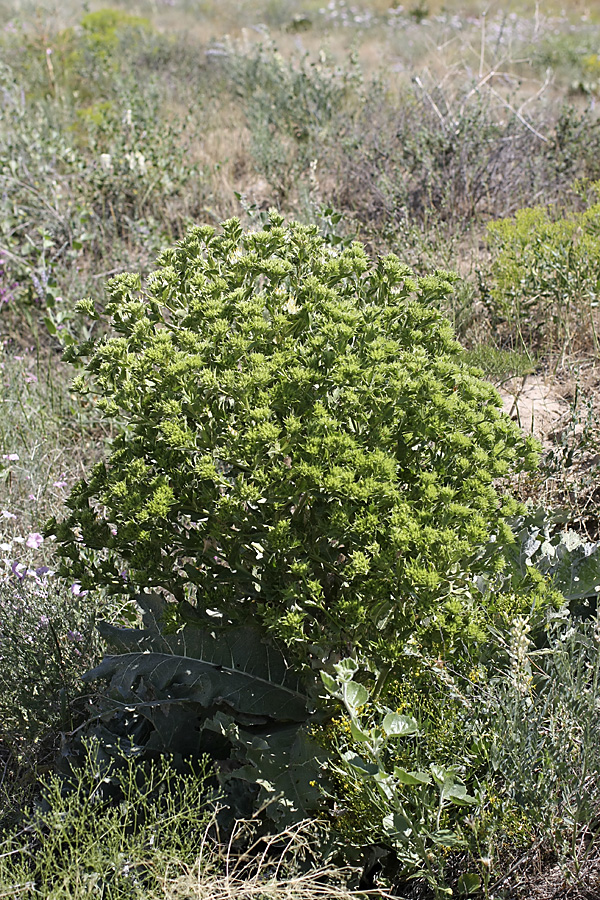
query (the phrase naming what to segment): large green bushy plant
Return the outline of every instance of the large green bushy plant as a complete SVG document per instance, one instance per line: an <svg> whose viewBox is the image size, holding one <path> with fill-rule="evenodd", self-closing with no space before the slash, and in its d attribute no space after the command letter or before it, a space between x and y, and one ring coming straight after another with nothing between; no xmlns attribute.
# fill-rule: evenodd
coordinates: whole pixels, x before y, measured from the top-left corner
<svg viewBox="0 0 600 900"><path fill-rule="evenodd" d="M114 334L89 341L70 354L87 364L78 384L120 428L109 457L76 486L68 501L70 515L46 529L57 537L63 570L89 588L101 585L117 593L159 590L178 602L181 616L191 603L215 626L254 623L290 648L292 657L304 660L361 649L381 661L390 660L409 636L434 637L465 621L473 598L465 572L482 544L503 528L503 515L515 513L515 504L500 493L495 480L535 463L535 447L501 411L498 394L464 363L461 349L435 304L453 288L448 273L418 278L392 254L371 265L360 243L339 251L326 244L315 227L289 223L273 212L264 230L244 233L236 218L223 223L221 234L207 226L193 228L176 247L163 252L143 291L138 275L124 274L109 282L108 314ZM95 315L91 300L83 307Z"/></svg>

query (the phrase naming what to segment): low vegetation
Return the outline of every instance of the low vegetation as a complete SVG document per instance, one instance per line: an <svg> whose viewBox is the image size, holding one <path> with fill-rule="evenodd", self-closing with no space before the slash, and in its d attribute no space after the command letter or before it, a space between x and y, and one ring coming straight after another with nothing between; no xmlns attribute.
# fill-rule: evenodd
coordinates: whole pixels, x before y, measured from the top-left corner
<svg viewBox="0 0 600 900"><path fill-rule="evenodd" d="M599 20L592 9L484 10L342 2L186 4L182 1L35 12L0 1L0 499L0 896L30 898L256 898L585 898L599 893L600 685L597 359L598 355L600 124L597 117Z"/></svg>

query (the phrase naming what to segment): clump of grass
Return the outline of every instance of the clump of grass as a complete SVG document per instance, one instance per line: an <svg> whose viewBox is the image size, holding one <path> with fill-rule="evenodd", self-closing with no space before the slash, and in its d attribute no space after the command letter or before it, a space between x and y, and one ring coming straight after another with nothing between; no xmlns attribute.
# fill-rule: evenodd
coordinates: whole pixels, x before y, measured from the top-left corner
<svg viewBox="0 0 600 900"><path fill-rule="evenodd" d="M221 845L207 844L193 866L183 870L179 876L165 885L165 895L168 900L233 900L239 898L243 900L349 900L357 894L346 886L356 878L356 869L337 867L331 864L319 862L325 834L323 824L307 820L287 829L280 834L254 840L250 837L255 827L252 821L239 820L227 843ZM373 895L383 899L389 895L384 891L360 892L361 897ZM246 847L241 853L239 843Z"/></svg>
<svg viewBox="0 0 600 900"><path fill-rule="evenodd" d="M38 897L41 891L55 900L79 900L93 895L130 900L164 897L164 879L178 867L193 865L214 821L206 767L197 774L179 774L169 759L141 768L136 759L123 753L109 765L105 762L97 744L90 744L78 767L67 778L51 775L43 784L40 803L25 812L20 827L5 834L0 851L0 891L24 898Z"/></svg>
<svg viewBox="0 0 600 900"><path fill-rule="evenodd" d="M535 360L527 353L499 348L491 344L481 344L466 351L465 355L468 362L472 365L482 370L486 377L496 384L499 385L513 378L521 378L535 371Z"/></svg>
<svg viewBox="0 0 600 900"><path fill-rule="evenodd" d="M25 759L40 742L59 731L72 731L77 718L82 716L81 697L88 692L79 678L98 660L101 653L101 644L95 627L99 613L96 603L79 590L55 583L52 573L42 567L18 578L3 581L0 596L0 630L2 649L0 660L0 677L3 687L0 703L0 739L4 748Z"/></svg>

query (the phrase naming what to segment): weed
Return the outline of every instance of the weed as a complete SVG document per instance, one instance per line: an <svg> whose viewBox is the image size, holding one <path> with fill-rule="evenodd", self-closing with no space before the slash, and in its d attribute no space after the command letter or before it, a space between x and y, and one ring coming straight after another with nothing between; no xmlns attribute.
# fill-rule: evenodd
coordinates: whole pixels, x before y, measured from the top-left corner
<svg viewBox="0 0 600 900"><path fill-rule="evenodd" d="M522 346L544 347L547 352L564 354L582 346L600 352L597 331L597 312L600 277L600 203L594 201L582 212L562 215L557 211L539 207L519 210L513 218L491 224L487 229L492 248L492 290L493 310L497 319L504 319L512 331L518 334Z"/></svg>

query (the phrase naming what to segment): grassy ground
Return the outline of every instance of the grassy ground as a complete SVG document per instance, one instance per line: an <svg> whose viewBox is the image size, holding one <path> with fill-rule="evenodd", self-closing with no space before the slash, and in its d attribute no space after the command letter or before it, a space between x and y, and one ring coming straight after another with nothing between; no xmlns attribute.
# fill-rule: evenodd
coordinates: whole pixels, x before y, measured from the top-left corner
<svg viewBox="0 0 600 900"><path fill-rule="evenodd" d="M99 617L126 622L133 613L105 597L85 598L77 584L57 584L52 544L41 536L44 520L60 512L72 485L103 453L112 434L95 409L70 392L71 369L60 358L65 347L94 335L103 325L89 322L75 304L88 295L103 306L105 280L121 270L151 272L158 249L177 240L192 222L218 223L234 214L257 226L271 205L304 222L317 222L335 243L361 239L372 254L393 251L420 273L454 268L462 277L445 309L470 357L503 392L507 411L544 442L541 471L516 485L518 492L588 541L599 539L598 488L600 417L597 326L600 277L600 219L593 184L600 181L600 12L596 4L464 4L418 0L405 3L261 0L164 0L119 4L108 14L101 3L37 4L0 0L0 727L0 818L8 832L19 823L20 808L39 797L39 777L52 771L62 739L95 711L95 698L79 679L103 654L94 626ZM510 848L498 838L493 876L484 885L487 897L530 897L536 880L542 896L593 896L599 867L593 822L598 802L578 802L600 784L596 757L559 810L548 803L544 827L512 821L517 837ZM183 852L174 826L163 856L154 856L151 897L343 897L345 880L327 867L306 874L298 862L306 836L300 831L289 839L293 862L247 869L213 844L204 857L197 846ZM58 883L46 822L35 833L28 855L44 845L51 888L30 885L30 868L2 870L2 861L20 853L12 836L0 854L0 896L138 897L148 884L124 871L126 854L147 865L149 831L136 846L122 844L123 822L114 820L104 865L118 874L112 894L88 881ZM564 695L549 721L540 711L538 738L558 722L556 710L579 716L564 680ZM518 232L513 220L502 230L489 224L536 207L548 208L548 224L539 212ZM197 835L210 833L210 814L195 809ZM179 784L185 816L190 818L190 785ZM540 760L539 767L563 779L567 770ZM410 888L410 896L428 896L419 882ZM568 830L568 815L589 816Z"/></svg>

